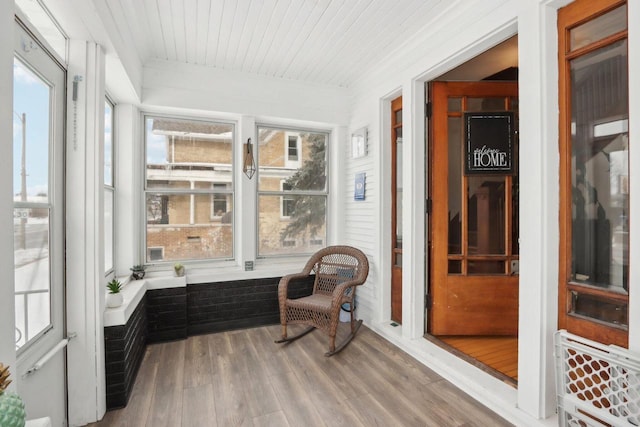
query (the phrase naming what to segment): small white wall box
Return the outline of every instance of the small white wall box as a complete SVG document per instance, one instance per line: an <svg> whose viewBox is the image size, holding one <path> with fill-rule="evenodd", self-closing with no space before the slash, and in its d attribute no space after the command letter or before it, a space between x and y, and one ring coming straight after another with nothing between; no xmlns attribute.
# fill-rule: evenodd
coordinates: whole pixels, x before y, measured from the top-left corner
<svg viewBox="0 0 640 427"><path fill-rule="evenodd" d="M607 346L572 334L562 330L555 333L556 387L557 391L559 426L640 426L640 355L621 347L611 345Z"/></svg>
<svg viewBox="0 0 640 427"><path fill-rule="evenodd" d="M367 128L363 127L355 131L351 134L352 154L352 158L357 158L362 157L367 155L367 146L368 142L367 133Z"/></svg>

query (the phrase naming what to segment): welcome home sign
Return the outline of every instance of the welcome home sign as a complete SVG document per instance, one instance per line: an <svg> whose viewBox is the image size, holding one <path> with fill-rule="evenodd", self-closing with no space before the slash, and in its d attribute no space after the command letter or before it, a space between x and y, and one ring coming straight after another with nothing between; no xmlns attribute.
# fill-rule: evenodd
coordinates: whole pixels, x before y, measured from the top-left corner
<svg viewBox="0 0 640 427"><path fill-rule="evenodd" d="M464 113L465 134L465 174L469 175L492 174L513 174L513 151L515 133L513 112L488 112L472 113Z"/></svg>

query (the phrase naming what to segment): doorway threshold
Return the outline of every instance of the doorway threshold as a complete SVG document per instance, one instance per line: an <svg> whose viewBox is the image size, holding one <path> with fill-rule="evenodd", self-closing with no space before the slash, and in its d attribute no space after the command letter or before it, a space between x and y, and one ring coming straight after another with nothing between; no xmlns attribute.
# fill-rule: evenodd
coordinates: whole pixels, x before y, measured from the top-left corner
<svg viewBox="0 0 640 427"><path fill-rule="evenodd" d="M425 334L424 338L454 355L517 389L518 382L517 378L518 364L518 337L490 336L436 336Z"/></svg>

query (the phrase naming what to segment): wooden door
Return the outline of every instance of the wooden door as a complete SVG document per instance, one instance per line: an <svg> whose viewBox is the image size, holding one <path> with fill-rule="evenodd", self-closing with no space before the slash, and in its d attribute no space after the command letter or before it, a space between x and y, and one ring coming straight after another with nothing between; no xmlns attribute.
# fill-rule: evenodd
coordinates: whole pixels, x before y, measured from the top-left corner
<svg viewBox="0 0 640 427"><path fill-rule="evenodd" d="M392 167L391 174L391 239L392 243L391 248L391 269L392 273L391 282L391 320L402 324L402 205L402 134L402 96L393 100L391 104L391 163Z"/></svg>
<svg viewBox="0 0 640 427"><path fill-rule="evenodd" d="M517 335L518 311L518 208L517 83L493 82L433 82L431 86L432 117L431 122L432 135L430 160L432 213L431 218L431 241L429 333L433 335ZM508 145L503 154L498 147L496 140ZM482 159L478 164L472 163L477 157ZM485 125L492 131L480 131ZM489 161L492 155L501 160ZM498 128L499 138L493 135Z"/></svg>

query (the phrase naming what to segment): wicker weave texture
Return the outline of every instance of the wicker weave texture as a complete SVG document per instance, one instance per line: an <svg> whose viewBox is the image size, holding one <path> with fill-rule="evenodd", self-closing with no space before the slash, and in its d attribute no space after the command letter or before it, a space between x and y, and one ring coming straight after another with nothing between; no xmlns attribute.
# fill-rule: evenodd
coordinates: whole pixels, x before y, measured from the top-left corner
<svg viewBox="0 0 640 427"><path fill-rule="evenodd" d="M368 275L369 265L366 256L359 249L348 246L330 246L315 253L307 263L301 273L285 276L280 280L278 292L281 322L283 329L283 338L286 338L286 324L301 324L312 326L325 332L331 339L329 348L333 347L338 324L341 305L345 303L354 304L357 286L364 284ZM288 299L288 288L298 279L307 277L312 274L315 276L312 296L294 299Z"/></svg>

